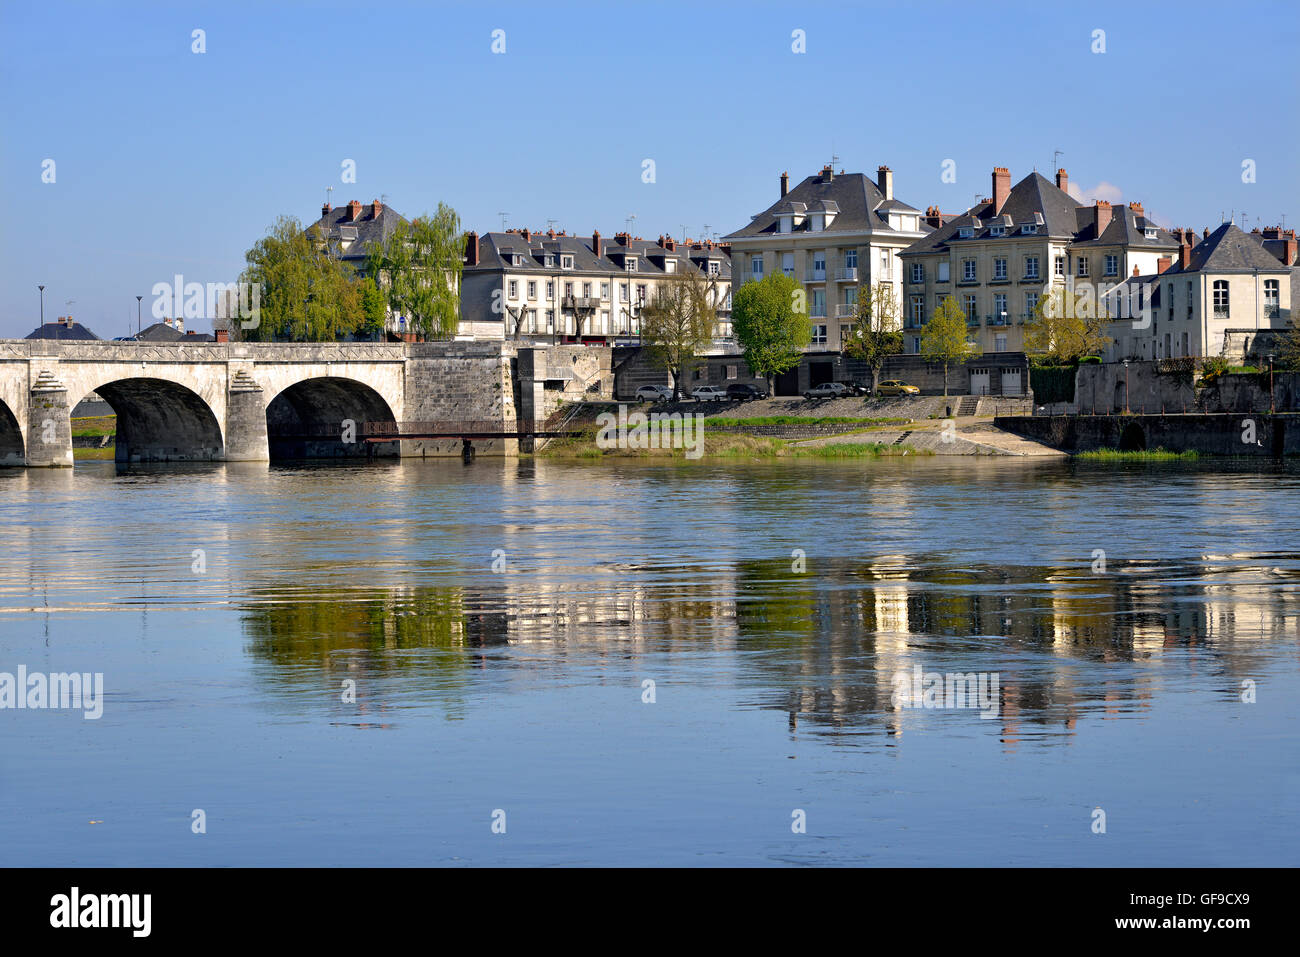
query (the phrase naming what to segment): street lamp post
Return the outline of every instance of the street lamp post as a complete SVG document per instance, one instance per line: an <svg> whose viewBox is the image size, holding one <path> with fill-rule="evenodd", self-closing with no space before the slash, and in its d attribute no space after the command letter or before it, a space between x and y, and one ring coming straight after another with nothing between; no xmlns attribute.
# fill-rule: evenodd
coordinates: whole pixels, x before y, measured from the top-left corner
<svg viewBox="0 0 1300 957"><path fill-rule="evenodd" d="M1275 413L1274 387L1273 380L1274 358L1272 353L1267 356L1269 363L1269 381L1270 403L1270 414Z"/></svg>
<svg viewBox="0 0 1300 957"><path fill-rule="evenodd" d="M136 295L138 308L137 311L137 335L139 335L142 330L141 310L142 306L142 295Z"/></svg>
<svg viewBox="0 0 1300 957"><path fill-rule="evenodd" d="M40 292L40 322L43 327L44 322L43 317L43 292L45 287L42 283L42 285L37 285Z"/></svg>
<svg viewBox="0 0 1300 957"><path fill-rule="evenodd" d="M1124 413L1128 415L1130 410L1129 391L1129 379L1128 375L1129 363L1130 360L1124 358L1123 363L1125 371L1125 394Z"/></svg>

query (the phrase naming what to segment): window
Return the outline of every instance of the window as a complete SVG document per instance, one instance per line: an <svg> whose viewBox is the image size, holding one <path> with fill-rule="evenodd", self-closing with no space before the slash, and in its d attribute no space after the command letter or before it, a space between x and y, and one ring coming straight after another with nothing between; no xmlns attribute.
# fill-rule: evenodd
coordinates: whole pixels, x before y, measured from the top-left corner
<svg viewBox="0 0 1300 957"><path fill-rule="evenodd" d="M665 273L670 274L676 272L677 262L673 259L665 259L664 268Z"/></svg>
<svg viewBox="0 0 1300 957"><path fill-rule="evenodd" d="M647 288L645 284L637 284L637 303L640 307L644 305L646 298L646 290Z"/></svg>
<svg viewBox="0 0 1300 957"><path fill-rule="evenodd" d="M555 265L555 256L552 254L546 254L543 258L544 266L553 268Z"/></svg>
<svg viewBox="0 0 1300 957"><path fill-rule="evenodd" d="M790 276L794 276L794 253L782 253L782 270L785 275Z"/></svg>
<svg viewBox="0 0 1300 957"><path fill-rule="evenodd" d="M637 271L637 257L626 257L625 266L627 272Z"/></svg>
<svg viewBox="0 0 1300 957"><path fill-rule="evenodd" d="M1193 313L1193 285L1192 281L1188 281L1186 285L1187 303L1186 318L1191 320Z"/></svg>
<svg viewBox="0 0 1300 957"><path fill-rule="evenodd" d="M976 261L973 259L968 259L963 261L963 281L969 282L976 280Z"/></svg>
<svg viewBox="0 0 1300 957"><path fill-rule="evenodd" d="M555 315L554 310L547 310L546 315L546 331L549 333L553 333L554 329L554 317Z"/></svg>
<svg viewBox="0 0 1300 957"><path fill-rule="evenodd" d="M621 283L619 287L619 302L627 302L629 294L629 285L626 283Z"/></svg>
<svg viewBox="0 0 1300 957"><path fill-rule="evenodd" d="M1008 278L1007 263L1007 258L994 258L994 280L1005 280Z"/></svg>
<svg viewBox="0 0 1300 957"><path fill-rule="evenodd" d="M549 300L554 298L554 281L548 281L546 284L546 298Z"/></svg>
<svg viewBox="0 0 1300 957"><path fill-rule="evenodd" d="M1077 262L1077 275L1080 277L1087 277L1089 274L1088 261L1085 257L1080 257Z"/></svg>
<svg viewBox="0 0 1300 957"><path fill-rule="evenodd" d="M1112 254L1106 254L1104 262L1104 275L1109 276L1117 276L1119 267L1119 256Z"/></svg>
<svg viewBox="0 0 1300 957"><path fill-rule="evenodd" d="M708 274L711 276L716 276L720 275L720 262L711 259L708 263Z"/></svg>
<svg viewBox="0 0 1300 957"><path fill-rule="evenodd" d="M846 286L844 289L844 300L847 305L856 306L858 299L858 287L854 286Z"/></svg>
<svg viewBox="0 0 1300 957"><path fill-rule="evenodd" d="M1280 289L1279 280L1264 280L1264 315L1269 318L1277 318L1280 313Z"/></svg>
<svg viewBox="0 0 1300 957"><path fill-rule="evenodd" d="M922 283L924 280L924 266L920 263L913 263L911 266L911 281L914 283Z"/></svg>
<svg viewBox="0 0 1300 957"><path fill-rule="evenodd" d="M910 297L910 326L914 328L918 328L924 324L924 295L914 295Z"/></svg>
<svg viewBox="0 0 1300 957"><path fill-rule="evenodd" d="M846 269L856 269L858 266L858 253L857 249L847 249L844 254L844 264Z"/></svg>
<svg viewBox="0 0 1300 957"><path fill-rule="evenodd" d="M1037 224L1022 224L1021 229L1022 235L1028 235L1037 234L1038 228Z"/></svg>
<svg viewBox="0 0 1300 957"><path fill-rule="evenodd" d="M891 258L889 250L881 250L880 257L880 276L887 277L891 275Z"/></svg>
<svg viewBox="0 0 1300 957"><path fill-rule="evenodd" d="M1028 321L1034 319L1040 295L1036 292L1027 292L1025 295L1025 317Z"/></svg>
<svg viewBox="0 0 1300 957"><path fill-rule="evenodd" d="M608 300L610 297L610 285L607 281L600 284L600 293L602 300Z"/></svg>
<svg viewBox="0 0 1300 957"><path fill-rule="evenodd" d="M996 324L1004 324L1006 319L1007 309L1007 297L1005 293L999 293L994 295L994 305L993 322Z"/></svg>
<svg viewBox="0 0 1300 957"><path fill-rule="evenodd" d="M968 324L978 324L976 297L973 293L964 295L964 307Z"/></svg>
<svg viewBox="0 0 1300 957"><path fill-rule="evenodd" d="M1025 259L1025 279L1037 279L1039 276L1039 258L1036 256L1027 256Z"/></svg>
<svg viewBox="0 0 1300 957"><path fill-rule="evenodd" d="M735 380L738 376L738 366L734 364L727 364L723 366L724 378L728 380Z"/></svg>
<svg viewBox="0 0 1300 957"><path fill-rule="evenodd" d="M1229 318L1229 295L1228 282L1224 280L1215 280L1213 284L1213 312L1214 318Z"/></svg>
<svg viewBox="0 0 1300 957"><path fill-rule="evenodd" d="M592 295L592 284L589 282L583 284L583 297L590 299Z"/></svg>
<svg viewBox="0 0 1300 957"><path fill-rule="evenodd" d="M1008 338L1006 334L995 334L995 352L999 352L999 353L1007 351L1007 340Z"/></svg>
<svg viewBox="0 0 1300 957"><path fill-rule="evenodd" d="M959 238L966 239L973 238L974 232L973 227L968 226L964 226L959 228L958 234Z"/></svg>
<svg viewBox="0 0 1300 957"><path fill-rule="evenodd" d="M600 333L608 333L612 331L609 324L610 314L608 310L602 310L600 316Z"/></svg>
<svg viewBox="0 0 1300 957"><path fill-rule="evenodd" d="M1174 284L1169 282L1166 289L1167 297L1167 315L1169 320L1174 319Z"/></svg>
<svg viewBox="0 0 1300 957"><path fill-rule="evenodd" d="M509 298L514 299L518 297L518 280L510 280L508 286L509 293L508 291Z"/></svg>
<svg viewBox="0 0 1300 957"><path fill-rule="evenodd" d="M564 285L564 294L566 298L570 298L573 296L573 292L574 284L571 282L566 282Z"/></svg>
<svg viewBox="0 0 1300 957"><path fill-rule="evenodd" d="M563 255L561 258L561 269L572 269L574 264L574 257L571 255Z"/></svg>
<svg viewBox="0 0 1300 957"><path fill-rule="evenodd" d="M1065 256L1061 255L1054 256L1054 275L1058 277L1064 277L1066 273L1066 261Z"/></svg>
<svg viewBox="0 0 1300 957"><path fill-rule="evenodd" d="M1005 226L1001 225L995 225L990 227L990 237L1005 237Z"/></svg>
<svg viewBox="0 0 1300 957"><path fill-rule="evenodd" d="M811 344L825 346L827 343L827 326L823 324L813 326Z"/></svg>
<svg viewBox="0 0 1300 957"><path fill-rule="evenodd" d="M537 285L536 281L529 281L527 284L527 298L534 301L536 298Z"/></svg>
<svg viewBox="0 0 1300 957"><path fill-rule="evenodd" d="M763 258L761 254L752 256L751 261L751 271L756 276L762 276L764 271Z"/></svg>
<svg viewBox="0 0 1300 957"><path fill-rule="evenodd" d="M946 261L938 263L938 271L937 282L945 282L949 281L950 267L950 263Z"/></svg>
<svg viewBox="0 0 1300 957"><path fill-rule="evenodd" d="M812 291L811 296L811 308L810 315L816 317L821 317L826 315L825 302L825 293L824 289L819 288Z"/></svg>
<svg viewBox="0 0 1300 957"><path fill-rule="evenodd" d="M852 324L840 324L840 340L841 344L846 342L851 338L853 328Z"/></svg>
<svg viewBox="0 0 1300 957"><path fill-rule="evenodd" d="M824 278L826 265L825 252L815 252L813 258L813 268L815 277Z"/></svg>

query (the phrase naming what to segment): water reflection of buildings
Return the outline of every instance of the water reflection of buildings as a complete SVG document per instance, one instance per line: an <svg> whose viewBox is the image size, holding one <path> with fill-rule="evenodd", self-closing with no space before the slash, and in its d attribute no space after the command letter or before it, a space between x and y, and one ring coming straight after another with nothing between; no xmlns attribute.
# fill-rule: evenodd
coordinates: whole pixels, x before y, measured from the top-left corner
<svg viewBox="0 0 1300 957"><path fill-rule="evenodd" d="M790 725L833 734L883 734L895 742L910 729L941 730L972 722L982 734L997 728L1007 748L1024 741L1069 740L1083 718L1105 719L1143 713L1166 685L1192 673L1221 679L1225 689L1256 673L1261 643L1294 633L1297 618L1296 573L1244 559L1223 564L1119 565L1105 575L1090 575L1089 567L953 566L938 556L896 556L863 561L822 559L800 575L784 557L686 568L611 564L521 569L456 586L389 588L328 598L298 593L254 595L245 612L251 654L271 665L267 679L289 691L347 669L415 684L454 703L483 672L528 680L518 661L490 653L493 646L528 646L533 678L550 663L616 661L627 670L651 655L707 652L720 657L708 666L730 672L749 705L785 711ZM894 675L920 665L926 672L999 674L997 720L982 720L974 712L936 714L894 702Z"/></svg>

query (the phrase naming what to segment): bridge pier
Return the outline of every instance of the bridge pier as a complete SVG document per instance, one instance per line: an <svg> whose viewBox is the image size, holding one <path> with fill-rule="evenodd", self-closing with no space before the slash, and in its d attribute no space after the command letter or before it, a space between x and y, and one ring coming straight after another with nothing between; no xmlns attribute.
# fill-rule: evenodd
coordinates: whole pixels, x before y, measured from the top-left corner
<svg viewBox="0 0 1300 957"><path fill-rule="evenodd" d="M69 399L67 388L50 371L41 371L30 391L26 452L26 466L31 467L73 467L73 460Z"/></svg>
<svg viewBox="0 0 1300 957"><path fill-rule="evenodd" d="M225 460L230 461L260 462L270 460L266 409L263 390L246 369L241 369L231 376L228 392L226 415Z"/></svg>

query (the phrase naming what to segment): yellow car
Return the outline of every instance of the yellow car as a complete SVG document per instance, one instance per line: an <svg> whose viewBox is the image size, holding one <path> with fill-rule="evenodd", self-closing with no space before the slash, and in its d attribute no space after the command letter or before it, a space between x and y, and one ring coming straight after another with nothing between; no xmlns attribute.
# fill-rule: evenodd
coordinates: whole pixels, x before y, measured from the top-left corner
<svg viewBox="0 0 1300 957"><path fill-rule="evenodd" d="M920 391L918 387L904 383L899 380L885 380L880 382L877 392L878 396L889 396L918 395Z"/></svg>

